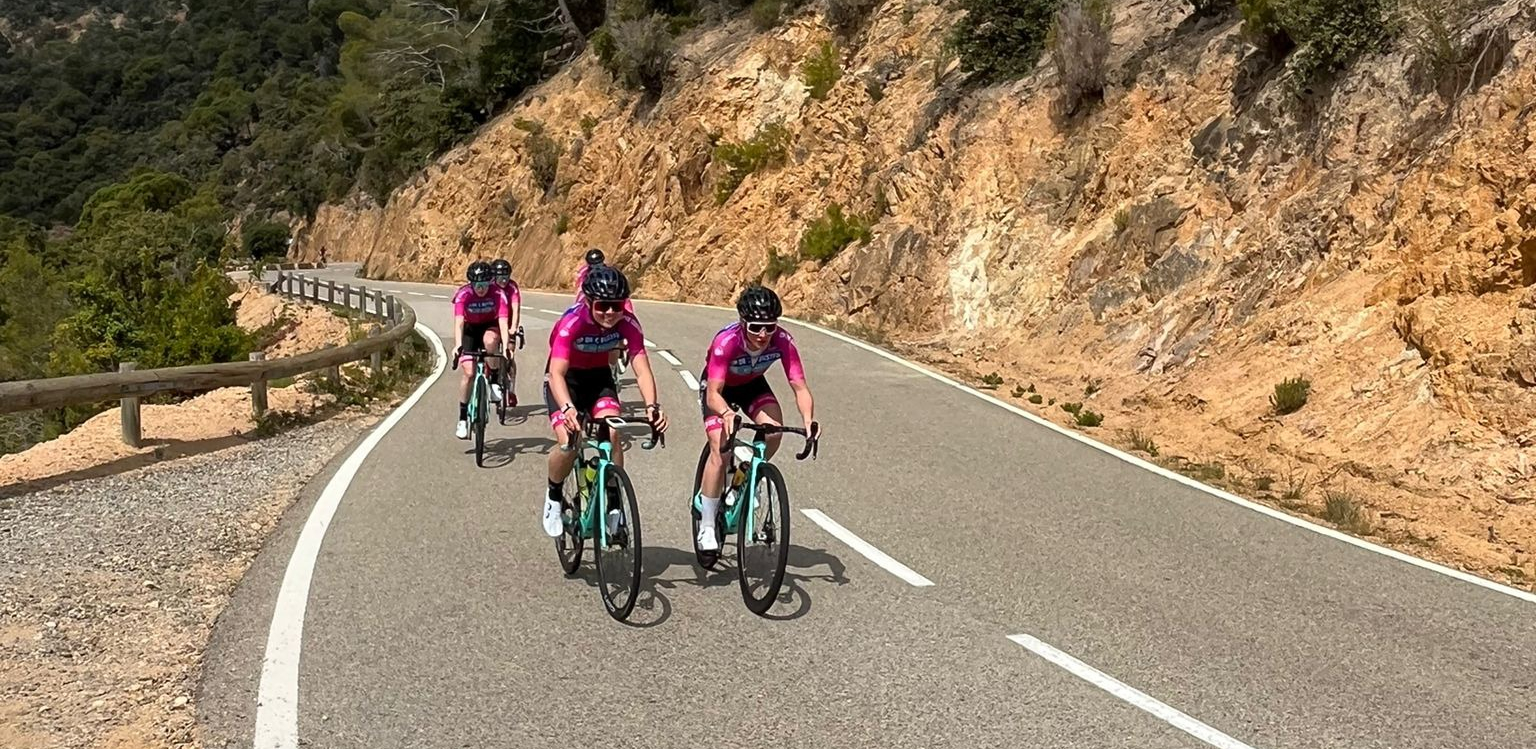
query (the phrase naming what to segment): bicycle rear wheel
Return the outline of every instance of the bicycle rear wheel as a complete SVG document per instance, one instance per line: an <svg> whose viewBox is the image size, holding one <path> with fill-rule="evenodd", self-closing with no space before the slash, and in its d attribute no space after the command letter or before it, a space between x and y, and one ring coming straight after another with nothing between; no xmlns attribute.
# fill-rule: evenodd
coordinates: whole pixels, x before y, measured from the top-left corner
<svg viewBox="0 0 1536 749"><path fill-rule="evenodd" d="M564 531L555 540L557 554L562 570L567 576L574 575L580 565L584 543L581 531L581 518L583 507L580 491L578 474L582 470L579 460L568 476L562 488L562 508Z"/></svg>
<svg viewBox="0 0 1536 749"><path fill-rule="evenodd" d="M474 425L475 456L477 466L483 466L485 425L488 419L488 388L486 380L483 376L478 376L475 381L473 398L474 410Z"/></svg>
<svg viewBox="0 0 1536 749"><path fill-rule="evenodd" d="M607 481L606 508L598 508L597 523L607 523L607 510L617 509L621 514L616 532L606 532L600 527L594 535L594 552L599 574L599 587L605 607L614 620L624 621L632 612L639 592L641 573L641 546L642 540L638 508L631 481L621 467L612 464L606 469L612 478Z"/></svg>
<svg viewBox="0 0 1536 749"><path fill-rule="evenodd" d="M704 551L699 548L697 538L702 518L694 498L698 497L701 489L703 472L708 458L709 445L706 441L699 459L694 478L692 492L689 499L690 505L691 529L697 564L705 570L713 570L719 559L720 551ZM716 539L723 547L725 540L722 514L716 514Z"/></svg>
<svg viewBox="0 0 1536 749"><path fill-rule="evenodd" d="M752 492L751 519L743 518L744 524L749 521L753 529L747 534L745 525L737 531L739 577L742 596L748 609L759 615L766 613L778 597L785 572L789 547L790 515L788 494L781 473L770 463L761 463Z"/></svg>

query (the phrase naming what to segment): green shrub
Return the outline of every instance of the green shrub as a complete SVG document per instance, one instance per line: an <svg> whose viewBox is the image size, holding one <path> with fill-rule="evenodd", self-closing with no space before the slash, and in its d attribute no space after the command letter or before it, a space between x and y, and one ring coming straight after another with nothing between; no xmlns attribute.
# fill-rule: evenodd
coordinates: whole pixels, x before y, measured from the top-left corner
<svg viewBox="0 0 1536 749"><path fill-rule="evenodd" d="M990 373L981 377L981 384L984 389L995 389L1001 386L1004 382L1003 378L995 373Z"/></svg>
<svg viewBox="0 0 1536 749"><path fill-rule="evenodd" d="M643 18L617 21L594 32L591 43L599 62L619 83L627 88L658 94L662 89L675 49L667 18L659 13Z"/></svg>
<svg viewBox="0 0 1536 749"><path fill-rule="evenodd" d="M1296 377L1281 382L1274 387L1274 393L1269 400L1276 414L1285 415L1297 411L1305 405L1309 397L1310 381L1301 377Z"/></svg>
<svg viewBox="0 0 1536 749"><path fill-rule="evenodd" d="M1234 0L1190 0L1193 7L1193 11L1196 16L1213 16L1234 5Z"/></svg>
<svg viewBox="0 0 1536 749"><path fill-rule="evenodd" d="M825 19L829 27L839 34L848 37L855 33L869 14L878 4L878 0L827 0Z"/></svg>
<svg viewBox="0 0 1536 749"><path fill-rule="evenodd" d="M840 205L834 203L827 207L823 216L810 224L800 238L799 247L801 256L824 263L832 258L853 241L868 242L872 236L869 223L859 216L845 216Z"/></svg>
<svg viewBox="0 0 1536 749"><path fill-rule="evenodd" d="M1080 402L1063 402L1060 407L1063 411L1076 416L1081 411L1083 404Z"/></svg>
<svg viewBox="0 0 1536 749"><path fill-rule="evenodd" d="M557 235L563 235L569 230L570 218L569 214L561 213L557 220L555 230Z"/></svg>
<svg viewBox="0 0 1536 749"><path fill-rule="evenodd" d="M1029 399L1028 399L1030 403L1038 405L1042 403L1044 399L1039 393L1030 395Z"/></svg>
<svg viewBox="0 0 1536 749"><path fill-rule="evenodd" d="M1281 49L1295 45L1286 64L1295 88L1304 89L1345 66L1359 55L1381 50L1390 37L1389 15L1396 0L1238 0L1246 32Z"/></svg>
<svg viewBox="0 0 1536 749"><path fill-rule="evenodd" d="M1347 493L1330 491L1325 494L1325 500L1323 517L1342 529L1363 535L1371 532L1372 525L1368 516L1359 502Z"/></svg>
<svg viewBox="0 0 1536 749"><path fill-rule="evenodd" d="M557 181L559 163L563 150L562 146L551 137L543 132L542 128L533 132L526 138L525 142L530 168L536 184L547 193Z"/></svg>
<svg viewBox="0 0 1536 749"><path fill-rule="evenodd" d="M1103 416L1100 414L1091 410L1084 409L1075 415L1075 421L1078 426L1085 427L1099 427L1103 422Z"/></svg>
<svg viewBox="0 0 1536 749"><path fill-rule="evenodd" d="M1042 53L1060 0L960 0L959 5L966 13L955 26L951 42L961 58L962 68L973 73L981 82L991 82L1025 75L1033 69Z"/></svg>
<svg viewBox="0 0 1536 749"><path fill-rule="evenodd" d="M290 237L288 227L282 224L268 221L246 224L242 229L242 248L245 254L251 258L266 259L282 258L286 256Z"/></svg>
<svg viewBox="0 0 1536 749"><path fill-rule="evenodd" d="M738 143L726 143L715 146L713 157L725 163L725 171L716 187L716 202L723 205L748 176L761 170L782 165L785 161L791 136L788 130L782 123L774 122L762 127L748 140Z"/></svg>
<svg viewBox="0 0 1536 749"><path fill-rule="evenodd" d="M599 121L590 114L584 114L580 120L580 127L584 135L587 139L591 139L595 128Z"/></svg>
<svg viewBox="0 0 1536 749"><path fill-rule="evenodd" d="M802 76L811 98L824 101L833 86L843 75L839 64L837 47L830 40L822 44L816 53L807 58L801 69Z"/></svg>
<svg viewBox="0 0 1536 749"><path fill-rule="evenodd" d="M774 27L778 24L784 8L784 0L754 0L750 9L750 14L754 27L760 31L765 31Z"/></svg>
<svg viewBox="0 0 1536 749"><path fill-rule="evenodd" d="M1132 429L1129 433L1129 439L1133 448L1146 454L1152 457L1156 457L1160 454L1154 439L1145 433L1138 429Z"/></svg>
<svg viewBox="0 0 1536 749"><path fill-rule="evenodd" d="M763 272L764 279L770 282L774 281L785 275L793 273L798 265L798 258L792 254L781 255L776 251L770 250L767 264Z"/></svg>

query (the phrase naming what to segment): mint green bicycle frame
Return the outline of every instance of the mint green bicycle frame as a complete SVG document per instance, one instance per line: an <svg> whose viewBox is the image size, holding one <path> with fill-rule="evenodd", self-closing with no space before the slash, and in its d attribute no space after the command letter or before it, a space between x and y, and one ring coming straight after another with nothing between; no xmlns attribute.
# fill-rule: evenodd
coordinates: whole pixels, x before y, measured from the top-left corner
<svg viewBox="0 0 1536 749"><path fill-rule="evenodd" d="M598 506L606 508L606 476L612 461L612 440L600 440L584 436L577 460L572 469L576 476L578 502L583 496L589 500L573 523L578 539L596 539L597 544L607 547L606 522L599 522ZM585 470L590 463L595 469L596 499L591 498L593 487L585 480ZM598 454L590 459L585 455L589 448ZM606 515L605 509L601 516Z"/></svg>
<svg viewBox="0 0 1536 749"><path fill-rule="evenodd" d="M729 490L731 480L734 470L743 470L740 463L730 465L735 462L734 448L738 445L752 447L754 456L744 470L747 471L742 491L745 496L739 497L733 505L722 512L724 530L726 534L740 532L750 535L754 532L752 511L755 507L755 492L759 466L767 461L766 456L767 443L762 440L757 440L750 444L732 436L731 450L727 451L732 460L724 466L726 473L724 477L725 491ZM693 502L694 509L702 513L701 496L696 493ZM745 529L741 528L745 521Z"/></svg>

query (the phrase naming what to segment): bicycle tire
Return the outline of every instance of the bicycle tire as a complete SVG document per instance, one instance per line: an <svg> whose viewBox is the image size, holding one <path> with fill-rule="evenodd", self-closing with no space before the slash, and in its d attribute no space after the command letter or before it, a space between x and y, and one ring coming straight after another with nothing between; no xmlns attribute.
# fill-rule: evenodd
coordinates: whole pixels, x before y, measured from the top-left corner
<svg viewBox="0 0 1536 749"><path fill-rule="evenodd" d="M689 499L689 508L691 520L691 529L696 561L699 566L706 570L714 570L719 560L720 550L706 551L700 549L697 542L698 531L702 520L701 515L692 498L699 495L702 483L702 476L708 457L710 447L707 440L701 452L695 474L692 492ZM717 540L723 548L725 543L724 522L721 514L716 515L716 528Z"/></svg>
<svg viewBox="0 0 1536 749"><path fill-rule="evenodd" d="M752 534L747 534L738 529L737 538L738 573L742 597L748 609L759 616L766 613L776 600L782 585L787 563L790 535L789 497L781 472L772 463L761 463L752 487L751 508L755 512L766 504L765 519L772 519L774 526L756 523ZM777 544L772 574L768 575L766 589L760 597L753 594L756 587L749 579L748 566L752 556L754 537L762 535L766 529ZM758 490L765 481L770 491L765 495ZM749 501L746 497L737 501Z"/></svg>
<svg viewBox="0 0 1536 749"><path fill-rule="evenodd" d="M578 473L581 469L579 459L564 483L569 485L569 492L566 486L562 484L562 510L569 510L571 519L560 536L555 539L556 553L563 572L568 576L574 575L580 565L584 544L584 540L581 534L581 517L583 508L581 500Z"/></svg>
<svg viewBox="0 0 1536 749"><path fill-rule="evenodd" d="M623 621L631 614L638 597L641 576L642 536L638 507L631 481L622 468L616 465L609 465L606 470L612 474L620 494L618 504L623 516L624 548L631 552L632 559L626 560L597 540L604 533L600 527L594 537L594 555L598 572L599 588L605 608L614 620ZM597 524L605 523L607 511L601 508L596 517ZM610 589L609 574L615 575L619 589ZM613 498L607 497L604 490L604 506L613 504ZM600 481L606 482L605 478L599 477Z"/></svg>
<svg viewBox="0 0 1536 749"><path fill-rule="evenodd" d="M486 404L488 403L488 387L485 379L482 375L476 377L474 399L476 406L473 416L474 420L475 457L477 466L483 467L485 426L488 419Z"/></svg>

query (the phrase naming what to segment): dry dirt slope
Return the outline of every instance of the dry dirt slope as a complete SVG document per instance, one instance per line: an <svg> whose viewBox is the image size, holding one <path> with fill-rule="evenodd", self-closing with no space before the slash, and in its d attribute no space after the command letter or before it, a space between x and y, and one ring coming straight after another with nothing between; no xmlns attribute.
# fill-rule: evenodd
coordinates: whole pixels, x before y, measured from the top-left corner
<svg viewBox="0 0 1536 749"><path fill-rule="evenodd" d="M791 252L806 223L833 201L876 219L872 240L820 265L805 262L777 282L793 314L836 318L927 361L976 378L999 372L1004 396L1036 385L1043 413L1067 420L1060 403L1081 401L1106 417L1096 436L1126 445L1130 426L1156 442L1162 460L1298 512L1323 515L1331 492L1337 523L1427 556L1530 588L1536 577L1536 390L1536 119L1536 1L1488 3L1456 36L1462 64L1436 77L1406 43L1356 65L1335 86L1302 101L1288 93L1275 62L1243 40L1237 15L1198 21L1181 0L1117 2L1110 85L1102 106L1070 125L1049 116L1056 78L1048 63L1019 83L966 90L940 43L953 17L946 6L892 0L842 46L843 76L824 102L808 98L798 67L830 34L815 4L771 33L755 33L744 17L691 35L681 51L670 91L654 104L633 99L585 57L379 206L328 206L301 234L296 253L362 261L375 277L440 280L454 277L475 253L506 254L527 284L562 286L582 249L601 245L653 296L722 302L766 269L771 252ZM739 140L777 119L793 134L786 165L751 176L722 206L712 200L722 167L710 154L715 140ZM548 195L534 185L519 119L538 120L566 150ZM1309 377L1312 397L1300 412L1277 417L1267 402L1278 380Z"/></svg>

